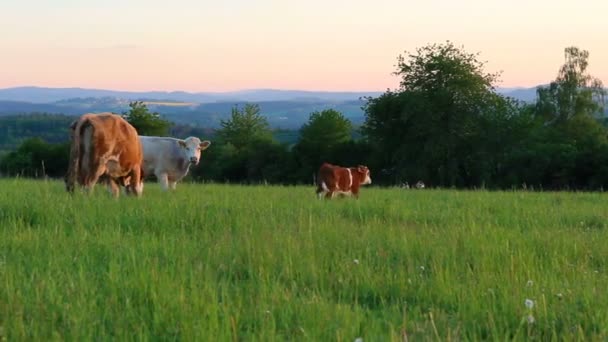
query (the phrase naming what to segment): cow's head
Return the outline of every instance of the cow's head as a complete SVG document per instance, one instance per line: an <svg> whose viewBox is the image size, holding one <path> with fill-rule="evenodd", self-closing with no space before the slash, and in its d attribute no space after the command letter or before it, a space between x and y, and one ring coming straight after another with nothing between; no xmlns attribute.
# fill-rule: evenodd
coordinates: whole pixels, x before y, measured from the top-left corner
<svg viewBox="0 0 608 342"><path fill-rule="evenodd" d="M184 149L187 160L191 163L198 165L200 158L201 152L206 149L210 146L211 142L206 140L201 142L199 138L193 137L189 137L179 141L180 146Z"/></svg>
<svg viewBox="0 0 608 342"><path fill-rule="evenodd" d="M366 166L362 165L358 165L356 170L362 177L361 176L362 181L361 184L363 185L367 184L371 184L372 182L370 175L370 171L369 170Z"/></svg>

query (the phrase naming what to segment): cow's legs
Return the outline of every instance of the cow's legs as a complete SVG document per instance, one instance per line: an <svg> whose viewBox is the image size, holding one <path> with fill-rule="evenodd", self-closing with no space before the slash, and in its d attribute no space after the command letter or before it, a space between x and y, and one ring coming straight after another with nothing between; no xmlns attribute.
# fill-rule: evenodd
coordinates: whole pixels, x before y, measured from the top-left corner
<svg viewBox="0 0 608 342"><path fill-rule="evenodd" d="M325 198L331 198L331 195L330 195L333 191L332 189L328 188L328 187L325 181L323 181L319 183L317 189L317 195L319 199L323 198L325 195Z"/></svg>
<svg viewBox="0 0 608 342"><path fill-rule="evenodd" d="M129 185L128 183L127 188L127 194L135 194L135 196L139 197L142 195L143 191L143 185L144 187L142 176L141 168L137 167L135 167L131 172Z"/></svg>
<svg viewBox="0 0 608 342"><path fill-rule="evenodd" d="M86 177L86 181L84 183L85 192L89 194L93 192L94 188L100 177L104 174L106 170L105 166L98 164L97 164L90 170L93 171L90 175L84 176Z"/></svg>
<svg viewBox="0 0 608 342"><path fill-rule="evenodd" d="M169 181L168 184L171 190L175 190L176 188L177 181Z"/></svg>
<svg viewBox="0 0 608 342"><path fill-rule="evenodd" d="M162 190L167 191L169 188L168 180L168 176L167 173L163 173L161 174L157 174L156 177L157 177L162 189Z"/></svg>
<svg viewBox="0 0 608 342"><path fill-rule="evenodd" d="M108 185L108 189L114 198L119 198L120 188L117 182L113 179L114 178L108 177L107 181Z"/></svg>
<svg viewBox="0 0 608 342"><path fill-rule="evenodd" d="M318 199L322 199L326 192L319 183L316 192Z"/></svg>

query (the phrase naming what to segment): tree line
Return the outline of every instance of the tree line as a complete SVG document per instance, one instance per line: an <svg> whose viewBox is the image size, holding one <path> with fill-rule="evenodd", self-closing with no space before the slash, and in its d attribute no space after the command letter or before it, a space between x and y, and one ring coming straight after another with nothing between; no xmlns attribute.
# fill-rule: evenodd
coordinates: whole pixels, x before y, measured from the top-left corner
<svg viewBox="0 0 608 342"><path fill-rule="evenodd" d="M606 92L601 82L587 73L589 53L576 47L569 47L564 50L565 60L554 81L537 89L537 100L533 103L524 103L497 93L495 86L499 80L499 74L486 72L478 54L469 53L449 42L441 44L432 44L398 56L395 73L400 79L399 87L374 98L367 98L364 108L365 123L357 128L340 112L330 109L310 113L308 121L301 127L292 143L279 142L257 104L249 104L233 108L229 118L221 121L219 130L194 132L185 127L177 130L158 113L150 112L142 102L131 103L130 111L123 114L136 128L141 135L176 136L197 135L207 138L212 134L213 146L203 154L199 167L191 169L192 180L239 183L303 184L312 183L317 167L325 161L341 165L368 165L375 183L391 185L422 180L429 186L465 188L493 188L532 187L546 189L601 189L608 184L608 133L604 111ZM25 142L16 150L5 155L0 161L0 172L9 175L39 176L44 174L54 177L62 177L67 161L67 144L54 144L34 139Z"/></svg>

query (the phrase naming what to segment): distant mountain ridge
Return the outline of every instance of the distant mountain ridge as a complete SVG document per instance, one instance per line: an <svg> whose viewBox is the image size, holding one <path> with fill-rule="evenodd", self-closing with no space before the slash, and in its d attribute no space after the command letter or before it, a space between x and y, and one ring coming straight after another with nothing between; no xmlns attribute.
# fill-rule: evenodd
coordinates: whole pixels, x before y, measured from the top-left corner
<svg viewBox="0 0 608 342"><path fill-rule="evenodd" d="M143 91L143 92L80 88L53 88L30 86L0 89L0 100L36 103L52 103L79 98L99 98L110 97L131 100L150 100L184 102L204 103L238 101L249 101L253 102L266 101L304 101L308 100L339 101L357 100L361 97L376 97L384 93L380 91L354 92L342 91L315 91L268 89L257 89L223 92L196 92L174 91ZM498 87L496 92L524 101L534 101L537 87L520 87L502 88Z"/></svg>
<svg viewBox="0 0 608 342"><path fill-rule="evenodd" d="M234 101L249 101L253 102L264 101L294 101L313 100L336 101L355 100L360 97L373 96L379 96L383 92L343 92L261 89L256 89L226 92L199 92L193 93L181 91L153 91L139 92L98 89L74 88L51 88L29 86L0 89L0 100L29 102L34 103L51 103L76 98L90 98L111 97L134 100L148 100L171 101L203 103Z"/></svg>
<svg viewBox="0 0 608 342"><path fill-rule="evenodd" d="M362 100L338 101L315 100L292 101L254 101L259 105L263 115L267 118L270 125L275 128L297 129L307 121L311 112L332 108L341 112L355 124L363 123L364 116L361 107L366 103ZM6 101L0 100L0 116L33 113L63 114L73 116L89 112L107 112L121 113L129 111L129 100L111 97L104 97L100 98L78 98L58 101L53 103L36 103L17 101ZM204 103L179 103L179 104L154 100L155 101L145 101L150 110L158 112L164 117L175 123L213 128L218 127L221 120L230 118L231 109L235 106L242 108L247 101L231 101Z"/></svg>
<svg viewBox="0 0 608 342"><path fill-rule="evenodd" d="M133 92L96 89L68 88L17 87L15 88L0 89L0 115L38 112L55 114L78 115L88 112L99 112L108 111L118 113L126 112L130 101L143 100L152 111L156 111L168 119L176 123L206 127L218 127L220 120L228 118L232 107L236 105L243 107L244 103L257 103L273 128L299 129L307 120L311 112L332 108L341 112L356 125L364 122L364 114L361 107L366 103L364 97L379 97L384 92L338 92L262 89L255 89L230 92L200 93L154 91L150 92ZM498 93L531 103L536 97L536 87L529 88L497 88Z"/></svg>

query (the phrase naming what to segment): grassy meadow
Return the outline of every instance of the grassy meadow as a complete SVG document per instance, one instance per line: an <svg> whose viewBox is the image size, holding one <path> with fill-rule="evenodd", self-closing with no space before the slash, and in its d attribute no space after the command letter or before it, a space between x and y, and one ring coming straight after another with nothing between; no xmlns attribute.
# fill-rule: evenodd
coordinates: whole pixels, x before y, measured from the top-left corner
<svg viewBox="0 0 608 342"><path fill-rule="evenodd" d="M147 182L143 197L112 199L101 186L91 198L67 195L61 182L0 179L0 340L117 340L262 341L285 340L335 341L470 340L604 340L608 338L608 195L600 193L556 193L381 189L363 188L360 199L317 201L312 187L236 186L212 184L179 184L176 193L162 194L158 184Z"/></svg>

